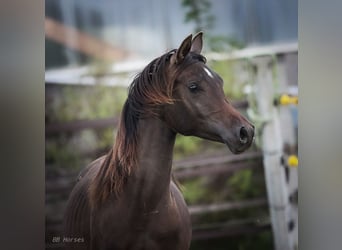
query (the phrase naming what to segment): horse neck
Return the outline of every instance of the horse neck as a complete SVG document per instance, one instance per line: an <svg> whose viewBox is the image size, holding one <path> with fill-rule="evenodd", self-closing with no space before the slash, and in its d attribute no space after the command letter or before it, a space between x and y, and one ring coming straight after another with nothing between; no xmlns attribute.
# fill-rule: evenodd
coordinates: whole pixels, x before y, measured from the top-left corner
<svg viewBox="0 0 342 250"><path fill-rule="evenodd" d="M169 189L171 178L171 174L173 150L176 134L166 126L164 122L156 118L150 118L141 119L138 124L138 156L137 161L138 165L136 169L132 174L132 177L128 179L127 187L130 194L130 199L136 201L138 206L142 205L144 210L150 210L154 208L165 195L169 193Z"/></svg>

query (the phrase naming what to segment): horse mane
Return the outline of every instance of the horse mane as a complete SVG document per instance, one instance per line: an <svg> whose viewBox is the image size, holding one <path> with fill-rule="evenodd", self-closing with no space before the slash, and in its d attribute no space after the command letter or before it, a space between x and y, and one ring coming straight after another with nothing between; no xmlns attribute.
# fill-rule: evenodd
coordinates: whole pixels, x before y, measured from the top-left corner
<svg viewBox="0 0 342 250"><path fill-rule="evenodd" d="M89 193L90 191L90 203L93 205L102 203L112 194L119 196L126 182L128 177L132 172L138 166L137 161L138 141L137 126L140 118L148 116L156 116L158 113L158 108L164 104L172 104L174 101L172 97L177 71L172 75L168 74L168 69L170 58L176 50L171 51L155 59L146 66L141 73L136 76L133 81L128 90L128 96L122 110L119 124L115 142L113 146L107 154L97 174L90 184ZM190 53L192 56L187 57L182 64L186 66L196 61L200 61L205 62L205 58L199 54Z"/></svg>

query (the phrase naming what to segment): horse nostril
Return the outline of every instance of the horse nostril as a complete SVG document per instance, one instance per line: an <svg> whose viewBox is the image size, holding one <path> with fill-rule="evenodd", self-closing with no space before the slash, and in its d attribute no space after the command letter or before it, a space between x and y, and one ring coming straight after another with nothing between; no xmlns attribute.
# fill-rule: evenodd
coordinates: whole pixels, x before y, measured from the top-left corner
<svg viewBox="0 0 342 250"><path fill-rule="evenodd" d="M245 127L241 127L239 137L239 139L242 144L246 144L248 141L248 133Z"/></svg>

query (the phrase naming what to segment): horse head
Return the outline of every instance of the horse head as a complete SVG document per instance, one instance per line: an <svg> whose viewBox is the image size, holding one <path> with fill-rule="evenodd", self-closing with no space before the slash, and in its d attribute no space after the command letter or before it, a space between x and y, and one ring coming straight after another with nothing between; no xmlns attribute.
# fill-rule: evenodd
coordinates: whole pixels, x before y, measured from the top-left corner
<svg viewBox="0 0 342 250"><path fill-rule="evenodd" d="M170 54L168 74L173 79L172 98L173 102L164 105L162 119L176 132L185 135L195 136L214 141L225 143L233 153L240 153L246 150L252 143L254 136L254 126L242 115L236 110L225 96L223 89L223 81L221 77L206 65L206 59L201 55L202 45L202 31L194 36L190 35L183 41L178 49L171 52Z"/></svg>

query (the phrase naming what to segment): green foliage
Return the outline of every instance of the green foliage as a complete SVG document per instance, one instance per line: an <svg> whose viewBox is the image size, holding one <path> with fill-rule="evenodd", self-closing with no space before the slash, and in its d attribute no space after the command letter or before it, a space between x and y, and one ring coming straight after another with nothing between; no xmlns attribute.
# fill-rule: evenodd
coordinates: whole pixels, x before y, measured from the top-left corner
<svg viewBox="0 0 342 250"><path fill-rule="evenodd" d="M175 158L181 158L189 155L194 154L199 151L202 139L198 138L199 137L187 136L182 136L177 135L174 151Z"/></svg>
<svg viewBox="0 0 342 250"><path fill-rule="evenodd" d="M236 173L228 180L228 184L234 189L234 191L232 195L234 199L239 199L244 198L249 196L252 189L251 184L252 174L252 170L248 169L244 170L242 170Z"/></svg>
<svg viewBox="0 0 342 250"><path fill-rule="evenodd" d="M208 62L209 66L217 73L220 75L224 82L223 86L225 94L228 98L228 99L237 100L242 99L244 95L243 90L243 83L241 83L235 78L234 73L234 62L230 60L226 60L224 61L212 61Z"/></svg>
<svg viewBox="0 0 342 250"><path fill-rule="evenodd" d="M215 176L215 175L204 176L192 179L181 184L186 188L183 191L186 200L189 204L204 203L219 203L223 201L243 200L262 196L266 195L263 172L251 169L246 169L235 172L231 175L223 174ZM223 213L222 214L216 213L217 216L227 219L227 214ZM209 221L215 219L211 216Z"/></svg>
<svg viewBox="0 0 342 250"><path fill-rule="evenodd" d="M208 30L212 28L214 24L215 18L210 12L211 8L211 2L208 0L182 0L182 5L187 11L185 15L185 21L186 23L193 22L195 23L195 32L198 32L204 30Z"/></svg>
<svg viewBox="0 0 342 250"><path fill-rule="evenodd" d="M266 231L253 235L237 236L233 238L218 238L210 239L203 241L194 241L191 245L190 250L209 250L207 249L224 250L230 249L239 250L269 250L274 249L273 245L272 232Z"/></svg>
<svg viewBox="0 0 342 250"><path fill-rule="evenodd" d="M54 168L61 168L72 169L74 165L75 166L79 166L80 164L80 160L77 154L75 154L74 150L68 144L62 145L65 140L63 137L58 140L46 140L45 147L45 159L46 163L50 166Z"/></svg>
<svg viewBox="0 0 342 250"><path fill-rule="evenodd" d="M94 119L114 117L119 115L124 102L127 96L127 88L110 87L98 85L99 86L83 86L79 87L75 86L66 86L55 88L48 88L47 91L52 98L46 103L46 119L49 123L58 122L63 122L86 119ZM112 127L100 130L83 130L76 133L68 134L60 134L56 136L46 138L46 163L50 166L73 169L80 169L90 161L96 158L99 152L105 153L114 142L115 132Z"/></svg>
<svg viewBox="0 0 342 250"><path fill-rule="evenodd" d="M46 110L46 114L49 118L50 121L69 121L86 119L105 118L114 116L120 113L123 103L127 96L127 90L124 88L117 88L102 86L100 85L95 87L85 87L65 86L58 92L54 93L54 100Z"/></svg>
<svg viewBox="0 0 342 250"><path fill-rule="evenodd" d="M98 145L99 148L108 148L114 144L114 139L116 134L116 130L114 130L111 128L107 128L100 131L98 136L100 139Z"/></svg>
<svg viewBox="0 0 342 250"><path fill-rule="evenodd" d="M227 185L231 187L232 189L231 199L236 200L246 199L255 197L259 197L263 195L265 195L265 188L262 173L258 173L262 175L257 177L252 169L244 169L246 170L241 170L237 172L228 180L227 181ZM260 177L262 178L262 183L260 183Z"/></svg>
<svg viewBox="0 0 342 250"><path fill-rule="evenodd" d="M203 184L203 180L200 178L199 178L192 180L188 181L183 184L182 185L183 194L184 198L188 205L197 204L207 197L208 194L206 189Z"/></svg>
<svg viewBox="0 0 342 250"><path fill-rule="evenodd" d="M182 0L182 5L185 9L185 23L194 23L195 26L194 31L196 33L203 30L206 34L205 47L208 46L209 50L219 52L224 51L228 51L234 49L242 49L245 45L240 41L234 37L215 35L212 34L213 27L215 26L215 16L211 10L212 4L210 0Z"/></svg>
<svg viewBox="0 0 342 250"><path fill-rule="evenodd" d="M230 51L234 49L241 49L246 46L243 43L237 39L232 37L222 36L210 36L206 39L208 39L209 46L212 51L219 52L226 51Z"/></svg>

